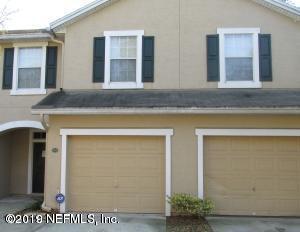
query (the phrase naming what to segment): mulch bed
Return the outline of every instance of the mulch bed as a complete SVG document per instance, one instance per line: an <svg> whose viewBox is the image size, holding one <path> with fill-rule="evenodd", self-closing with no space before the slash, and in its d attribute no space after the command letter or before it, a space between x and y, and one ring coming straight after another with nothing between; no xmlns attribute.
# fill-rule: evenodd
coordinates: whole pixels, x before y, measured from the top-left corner
<svg viewBox="0 0 300 232"><path fill-rule="evenodd" d="M204 218L192 217L182 217L179 216L175 217L168 217L167 220L167 232L213 232L213 231L206 220Z"/></svg>

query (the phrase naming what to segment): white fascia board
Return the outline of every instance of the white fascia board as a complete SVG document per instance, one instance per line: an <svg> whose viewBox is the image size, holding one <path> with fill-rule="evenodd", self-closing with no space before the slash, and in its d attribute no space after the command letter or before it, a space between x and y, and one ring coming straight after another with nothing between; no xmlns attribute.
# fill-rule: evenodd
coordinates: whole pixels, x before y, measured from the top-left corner
<svg viewBox="0 0 300 232"><path fill-rule="evenodd" d="M290 4L284 3L283 1L279 0L252 0L255 2L259 4L269 8L280 13L290 17L292 18L296 21L300 21L300 9Z"/></svg>
<svg viewBox="0 0 300 232"><path fill-rule="evenodd" d="M271 4L274 6L278 7L291 13L295 13L293 14L300 16L300 11L298 7L297 9L297 7L290 4L285 3L281 0L264 0L264 2Z"/></svg>
<svg viewBox="0 0 300 232"><path fill-rule="evenodd" d="M97 0L75 11L70 13L65 16L50 23L50 29L56 31L63 27L64 26L76 21L76 19L78 19L85 16L90 14L95 11L100 7L104 7L106 2L107 3L116 1L120 1L118 0ZM253 1L278 12L286 15L292 18L296 21L300 21L300 12L299 8L296 7L285 3L279 0L251 0Z"/></svg>
<svg viewBox="0 0 300 232"><path fill-rule="evenodd" d="M136 108L128 109L124 108L102 109L79 109L75 108L61 109L46 109L44 110L32 109L31 113L34 115L131 115L135 114L140 115L146 114L150 115L157 114L229 114L227 115L236 114L270 114L285 115L289 114L298 115L300 114L300 108L293 108L233 108L151 108L153 109L145 108Z"/></svg>
<svg viewBox="0 0 300 232"><path fill-rule="evenodd" d="M77 18L82 17L85 15L88 15L98 9L98 7L104 6L106 3L116 1L118 0L96 0L68 14L63 17L56 20L50 23L50 28L55 31L63 26L72 22Z"/></svg>
<svg viewBox="0 0 300 232"><path fill-rule="evenodd" d="M48 33L24 33L20 34L6 34L0 35L0 41L4 41L19 40L49 40L53 39L53 36Z"/></svg>

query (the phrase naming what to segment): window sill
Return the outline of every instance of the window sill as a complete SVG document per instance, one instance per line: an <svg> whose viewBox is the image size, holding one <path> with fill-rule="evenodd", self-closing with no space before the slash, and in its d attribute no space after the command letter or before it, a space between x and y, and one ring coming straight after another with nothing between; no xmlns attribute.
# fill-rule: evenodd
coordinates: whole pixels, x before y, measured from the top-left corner
<svg viewBox="0 0 300 232"><path fill-rule="evenodd" d="M11 90L10 95L14 96L31 95L43 95L47 94L47 90L45 89L18 89L16 90Z"/></svg>
<svg viewBox="0 0 300 232"><path fill-rule="evenodd" d="M138 83L132 82L124 83L117 82L113 83L107 83L103 84L103 89L142 89L144 88L143 83Z"/></svg>
<svg viewBox="0 0 300 232"><path fill-rule="evenodd" d="M219 82L218 84L218 88L224 88L222 89L231 88L243 88L245 89L250 88L254 88L259 89L257 88L262 88L262 84L261 82L247 81L231 81L229 82Z"/></svg>

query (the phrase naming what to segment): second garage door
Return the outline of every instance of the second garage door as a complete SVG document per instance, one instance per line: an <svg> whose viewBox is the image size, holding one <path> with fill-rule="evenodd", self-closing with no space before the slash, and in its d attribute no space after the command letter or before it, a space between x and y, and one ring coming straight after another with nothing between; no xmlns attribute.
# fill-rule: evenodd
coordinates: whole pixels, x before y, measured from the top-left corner
<svg viewBox="0 0 300 232"><path fill-rule="evenodd" d="M300 138L296 137L206 137L204 148L205 152L204 156L205 182L205 196L211 198L216 202L216 214L235 215L252 215L275 216L300 216Z"/></svg>
<svg viewBox="0 0 300 232"><path fill-rule="evenodd" d="M165 159L164 138L160 137L124 137L110 136L75 136L70 138L68 154L68 209L74 211L114 212L135 213L164 213L165 203Z"/></svg>

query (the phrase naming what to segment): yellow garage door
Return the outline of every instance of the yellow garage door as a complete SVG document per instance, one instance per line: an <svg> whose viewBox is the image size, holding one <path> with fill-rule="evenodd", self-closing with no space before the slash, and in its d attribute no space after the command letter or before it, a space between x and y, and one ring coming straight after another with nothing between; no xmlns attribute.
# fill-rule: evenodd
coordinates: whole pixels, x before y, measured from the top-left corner
<svg viewBox="0 0 300 232"><path fill-rule="evenodd" d="M216 204L216 214L233 215L253 215L276 216L300 216L300 138L295 137L206 137L204 145L205 192L205 196L214 200Z"/></svg>
<svg viewBox="0 0 300 232"><path fill-rule="evenodd" d="M75 136L70 138L68 154L68 205L68 209L74 211L110 212L141 213L164 213L165 203L165 159L164 138L160 137L133 137Z"/></svg>

